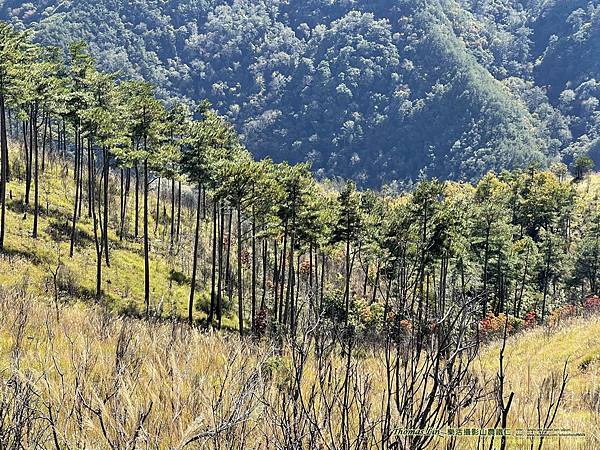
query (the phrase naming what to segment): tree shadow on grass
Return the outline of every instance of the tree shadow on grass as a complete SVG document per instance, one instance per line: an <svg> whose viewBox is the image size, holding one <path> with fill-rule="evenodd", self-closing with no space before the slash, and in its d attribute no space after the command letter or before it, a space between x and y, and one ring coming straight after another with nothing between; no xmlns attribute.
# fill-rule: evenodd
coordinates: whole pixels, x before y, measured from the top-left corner
<svg viewBox="0 0 600 450"><path fill-rule="evenodd" d="M16 259L24 259L33 264L33 265L37 265L48 264L50 261L37 253L30 249L21 249L9 248L5 247L0 253L0 257L4 258L8 260L9 264L13 264Z"/></svg>
<svg viewBox="0 0 600 450"><path fill-rule="evenodd" d="M45 231L51 238L55 242L64 242L69 241L71 236L72 226L68 221L51 221ZM82 245L87 246L93 244L93 236L86 231L76 227L75 232L76 245Z"/></svg>
<svg viewBox="0 0 600 450"><path fill-rule="evenodd" d="M8 210L16 214L20 215L24 215L28 214L33 215L34 207L32 202L29 206L25 204L23 199L14 199L11 201L7 202L7 206ZM66 220L67 216L62 212L58 209L50 207L47 211L46 206L40 203L39 208L39 215L40 217L56 219L57 220Z"/></svg>

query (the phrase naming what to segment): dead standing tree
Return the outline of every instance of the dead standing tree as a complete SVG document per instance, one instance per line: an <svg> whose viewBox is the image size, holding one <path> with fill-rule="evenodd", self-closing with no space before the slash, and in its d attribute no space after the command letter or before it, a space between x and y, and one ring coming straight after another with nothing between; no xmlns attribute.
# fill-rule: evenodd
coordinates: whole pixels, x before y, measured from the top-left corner
<svg viewBox="0 0 600 450"><path fill-rule="evenodd" d="M471 322L476 305L476 301L469 301L460 306L450 308L444 316L434 321L396 320L386 336L387 386L382 448L398 448L415 450L429 448L437 439L434 433L411 433L410 430L437 430L447 427L457 428L467 423L474 416L478 402L484 400L485 387L472 371L479 347ZM446 449L456 449L456 441L452 438L447 438Z"/></svg>

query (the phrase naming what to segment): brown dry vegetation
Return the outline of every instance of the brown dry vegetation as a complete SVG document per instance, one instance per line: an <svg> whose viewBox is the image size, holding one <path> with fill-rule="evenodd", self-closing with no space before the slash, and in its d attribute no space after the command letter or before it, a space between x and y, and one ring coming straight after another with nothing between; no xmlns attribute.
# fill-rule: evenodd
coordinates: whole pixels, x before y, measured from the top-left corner
<svg viewBox="0 0 600 450"><path fill-rule="evenodd" d="M112 317L101 309L83 305L54 305L32 300L24 290L3 291L0 303L0 438L7 449L19 441L26 448L114 448L343 448L345 439L340 418L343 412L344 380L349 380L349 448L381 448L385 398L386 368L383 348L358 347L350 359L335 350L323 358L312 353L309 339L286 340L277 345L263 341L241 340L237 336L205 332L183 325ZM571 375L564 401L553 427L589 432L585 438L567 439L546 438L543 448L594 449L600 443L591 431L598 425L598 375L600 354L599 319L578 320L555 330L540 329L509 339L506 352L507 390L516 392L507 426L538 428L536 406L541 397L541 412L547 411L551 377L559 380L564 357L569 357L568 370ZM483 396L465 426L493 426L489 418L495 415L494 380L498 367L498 345L487 346L472 367ZM466 437L457 442L455 448L489 448L489 442ZM529 448L529 441L509 440L507 448ZM392 410L392 424L400 420Z"/></svg>

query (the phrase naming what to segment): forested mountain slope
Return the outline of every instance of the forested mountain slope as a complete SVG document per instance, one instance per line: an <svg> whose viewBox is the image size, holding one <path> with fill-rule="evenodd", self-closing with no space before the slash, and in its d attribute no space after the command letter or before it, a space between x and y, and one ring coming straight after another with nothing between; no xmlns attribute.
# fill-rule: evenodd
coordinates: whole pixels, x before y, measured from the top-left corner
<svg viewBox="0 0 600 450"><path fill-rule="evenodd" d="M195 102L206 97L235 123L249 149L259 157L270 156L276 160L311 161L314 169L325 175L350 176L367 186L415 178L421 173L446 178L476 178L488 170L524 166L536 161L546 165L561 157L568 163L575 154L588 153L600 161L600 123L598 59L600 30L597 1L438 0L434 1L296 0L201 0L158 1L82 0L75 1L37 0L29 3L7 0L0 2L0 17L22 26L36 28L38 41L59 46L80 38L90 42L101 68L120 71L124 77L142 77L158 85L162 97L184 97Z"/></svg>

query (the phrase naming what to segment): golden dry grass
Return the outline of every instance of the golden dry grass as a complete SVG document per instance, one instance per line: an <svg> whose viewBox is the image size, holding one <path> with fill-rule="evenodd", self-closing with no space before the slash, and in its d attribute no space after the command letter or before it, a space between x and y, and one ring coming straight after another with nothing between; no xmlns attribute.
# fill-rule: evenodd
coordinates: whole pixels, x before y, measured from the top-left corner
<svg viewBox="0 0 600 450"><path fill-rule="evenodd" d="M196 439L186 448L285 448L286 425L294 413L292 355L286 345L279 351L271 344L242 340L235 335L208 333L175 323L150 323L140 320L117 318L98 308L80 304L58 307L5 292L0 303L0 373L3 400L9 399L16 385L31 388L34 397L30 406L46 421L40 421L37 436L44 436L44 448L55 448L53 430L60 448L110 448L109 441L117 448L179 448L189 439ZM509 417L509 426L515 428L536 428L536 401L550 373L560 374L564 361L568 359L569 382L564 403L552 427L586 432L586 438L566 439L548 438L543 449L596 449L600 444L595 431L599 422L600 319L576 319L553 330L538 329L510 338L506 351L507 391L515 391L515 401ZM368 426L372 426L373 442L365 442L365 448L375 448L385 384L383 356L378 350L365 350L352 360L357 401L364 397L370 404ZM326 423L325 401L331 402L333 416L339 412L344 359L335 354L329 358L329 385L322 387L324 396L312 399L316 418ZM492 380L497 370L498 344L491 344L484 349L474 368L482 379ZM302 400L308 402L311 391L322 382L316 360L309 355L301 382ZM331 435L322 439L336 449L339 421L333 421ZM477 448L477 439L464 438L458 442L458 449ZM529 441L509 440L508 448L529 448ZM480 406L481 413L490 414L494 408L491 398ZM359 408L354 404L351 427L357 432Z"/></svg>
<svg viewBox="0 0 600 450"><path fill-rule="evenodd" d="M553 328L540 327L509 339L506 352L507 390L513 390L516 394L509 421L512 427L537 427L536 399L550 374L560 375L566 362L569 376L564 403L558 412L554 428L563 428L586 433L586 439L563 440L561 448L580 448L593 449L600 448L600 435L598 431L600 423L600 319L595 317L573 319ZM499 344L495 343L484 349L479 365L479 369L489 373L497 369Z"/></svg>

